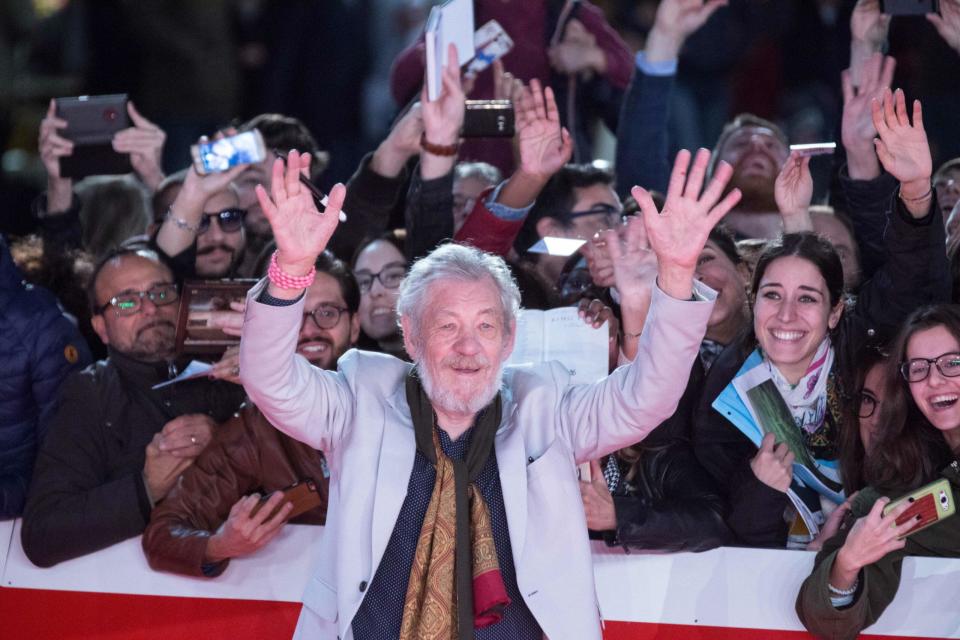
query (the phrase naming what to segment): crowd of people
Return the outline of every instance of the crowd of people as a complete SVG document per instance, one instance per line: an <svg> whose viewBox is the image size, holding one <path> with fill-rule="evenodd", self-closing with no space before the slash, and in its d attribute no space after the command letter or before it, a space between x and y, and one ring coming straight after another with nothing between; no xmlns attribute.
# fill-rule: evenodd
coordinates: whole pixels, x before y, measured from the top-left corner
<svg viewBox="0 0 960 640"><path fill-rule="evenodd" d="M265 159L206 174L191 165L164 171L169 134L131 101L130 127L113 137L113 151L129 155L133 174L75 181L61 174L61 162L78 148L52 100L39 129L38 147L48 181L33 207L40 233L0 242L0 518L22 517L22 547L32 563L45 568L137 536L153 569L209 579L272 542L288 522L325 525L320 564L305 593L299 637L408 638L600 638L588 539L639 552L703 551L724 545L817 550L812 573L798 590L797 616L815 636L850 639L877 620L897 593L902 561L908 555L960 557L960 518L948 518L918 530L910 501L892 502L940 480L943 505L960 498L960 160L933 163L942 132L924 125L924 98L893 86L897 61L883 51L890 20L877 0L858 0L851 15L851 65L835 82L842 89L836 151L825 160L796 149L778 124L745 112L728 120L711 150L672 152L669 121L679 57L687 40L726 11L727 0L661 0L642 49L634 56L592 3L523 2L529 14L504 3L475 0L477 24L496 18L510 32L543 31L477 77L464 78L452 47L437 99L427 99L422 38L398 55L390 87L402 108L385 137L321 203L314 192L331 157L300 119L268 112L208 134L217 139L256 129L264 139ZM592 384L571 384L569 371L555 362L507 367L522 310L577 306L582 322L609 333L609 377ZM260 280L210 322L236 341L212 358L207 375L167 385L196 357L177 347L183 283L238 278ZM512 139L461 139L466 98L510 100L516 132ZM960 64L960 0L942 0L929 18ZM616 163L592 162L593 136L600 120L616 133ZM530 249L557 238L581 242L572 254ZM316 494L305 510L284 492L302 483Z"/></svg>

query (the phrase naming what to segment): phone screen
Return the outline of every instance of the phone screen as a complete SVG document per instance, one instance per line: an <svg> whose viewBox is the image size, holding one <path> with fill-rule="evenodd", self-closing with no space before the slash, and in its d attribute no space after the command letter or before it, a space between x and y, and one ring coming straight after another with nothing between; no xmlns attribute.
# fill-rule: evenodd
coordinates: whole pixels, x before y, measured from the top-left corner
<svg viewBox="0 0 960 640"><path fill-rule="evenodd" d="M198 145L198 155L205 173L222 172L240 164L251 164L264 160L263 146L260 142L260 138L256 131L249 131L229 137L211 141Z"/></svg>

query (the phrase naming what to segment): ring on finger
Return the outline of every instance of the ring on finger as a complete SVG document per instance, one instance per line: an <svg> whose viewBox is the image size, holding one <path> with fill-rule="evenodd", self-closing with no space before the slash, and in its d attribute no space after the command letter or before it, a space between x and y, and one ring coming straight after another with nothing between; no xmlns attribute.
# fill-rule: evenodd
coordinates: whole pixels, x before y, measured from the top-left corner
<svg viewBox="0 0 960 640"><path fill-rule="evenodd" d="M234 376L238 376L240 373L240 368L239 366L232 368L232 372Z"/></svg>
<svg viewBox="0 0 960 640"><path fill-rule="evenodd" d="M196 445L198 441L195 435L191 435L190 438L191 444Z"/></svg>

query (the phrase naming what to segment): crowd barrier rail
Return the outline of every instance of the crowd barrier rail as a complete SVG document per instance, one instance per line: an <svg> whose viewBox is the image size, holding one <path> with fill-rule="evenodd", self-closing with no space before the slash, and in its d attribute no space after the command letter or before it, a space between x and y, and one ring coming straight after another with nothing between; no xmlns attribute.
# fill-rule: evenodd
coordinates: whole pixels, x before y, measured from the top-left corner
<svg viewBox="0 0 960 640"><path fill-rule="evenodd" d="M316 559L322 527L288 524L276 539L255 555L233 561L222 576L212 579L189 578L150 570L137 538L45 570L31 565L20 546L20 520L0 521L0 636L8 640L90 638L136 640L285 639L291 637L300 608L299 599ZM813 553L798 551L722 548L699 554L629 554L594 542L594 566L606 640L670 639L767 640L807 638L793 608L798 587L811 569ZM904 562L901 586L895 601L863 638L960 638L960 559L909 558Z"/></svg>

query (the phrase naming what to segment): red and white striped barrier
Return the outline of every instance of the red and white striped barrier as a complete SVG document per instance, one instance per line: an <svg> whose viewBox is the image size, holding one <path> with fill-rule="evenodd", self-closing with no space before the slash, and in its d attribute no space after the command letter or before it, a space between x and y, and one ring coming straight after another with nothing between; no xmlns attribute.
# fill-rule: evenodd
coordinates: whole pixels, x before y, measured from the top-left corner
<svg viewBox="0 0 960 640"><path fill-rule="evenodd" d="M32 566L21 549L19 521L0 522L0 636L6 640L92 638L188 640L221 638L266 640L290 638L300 610L299 599L314 563L322 528L289 524L277 539L256 555L233 562L223 575L214 579L196 579L155 572L148 567L137 538L45 570ZM605 622L605 640L686 639L755 640L808 638L793 611L798 585L810 571L814 554L808 552L723 548L700 554L630 555L595 542L594 559L599 601ZM960 560L907 558L897 599L864 637L960 638Z"/></svg>

